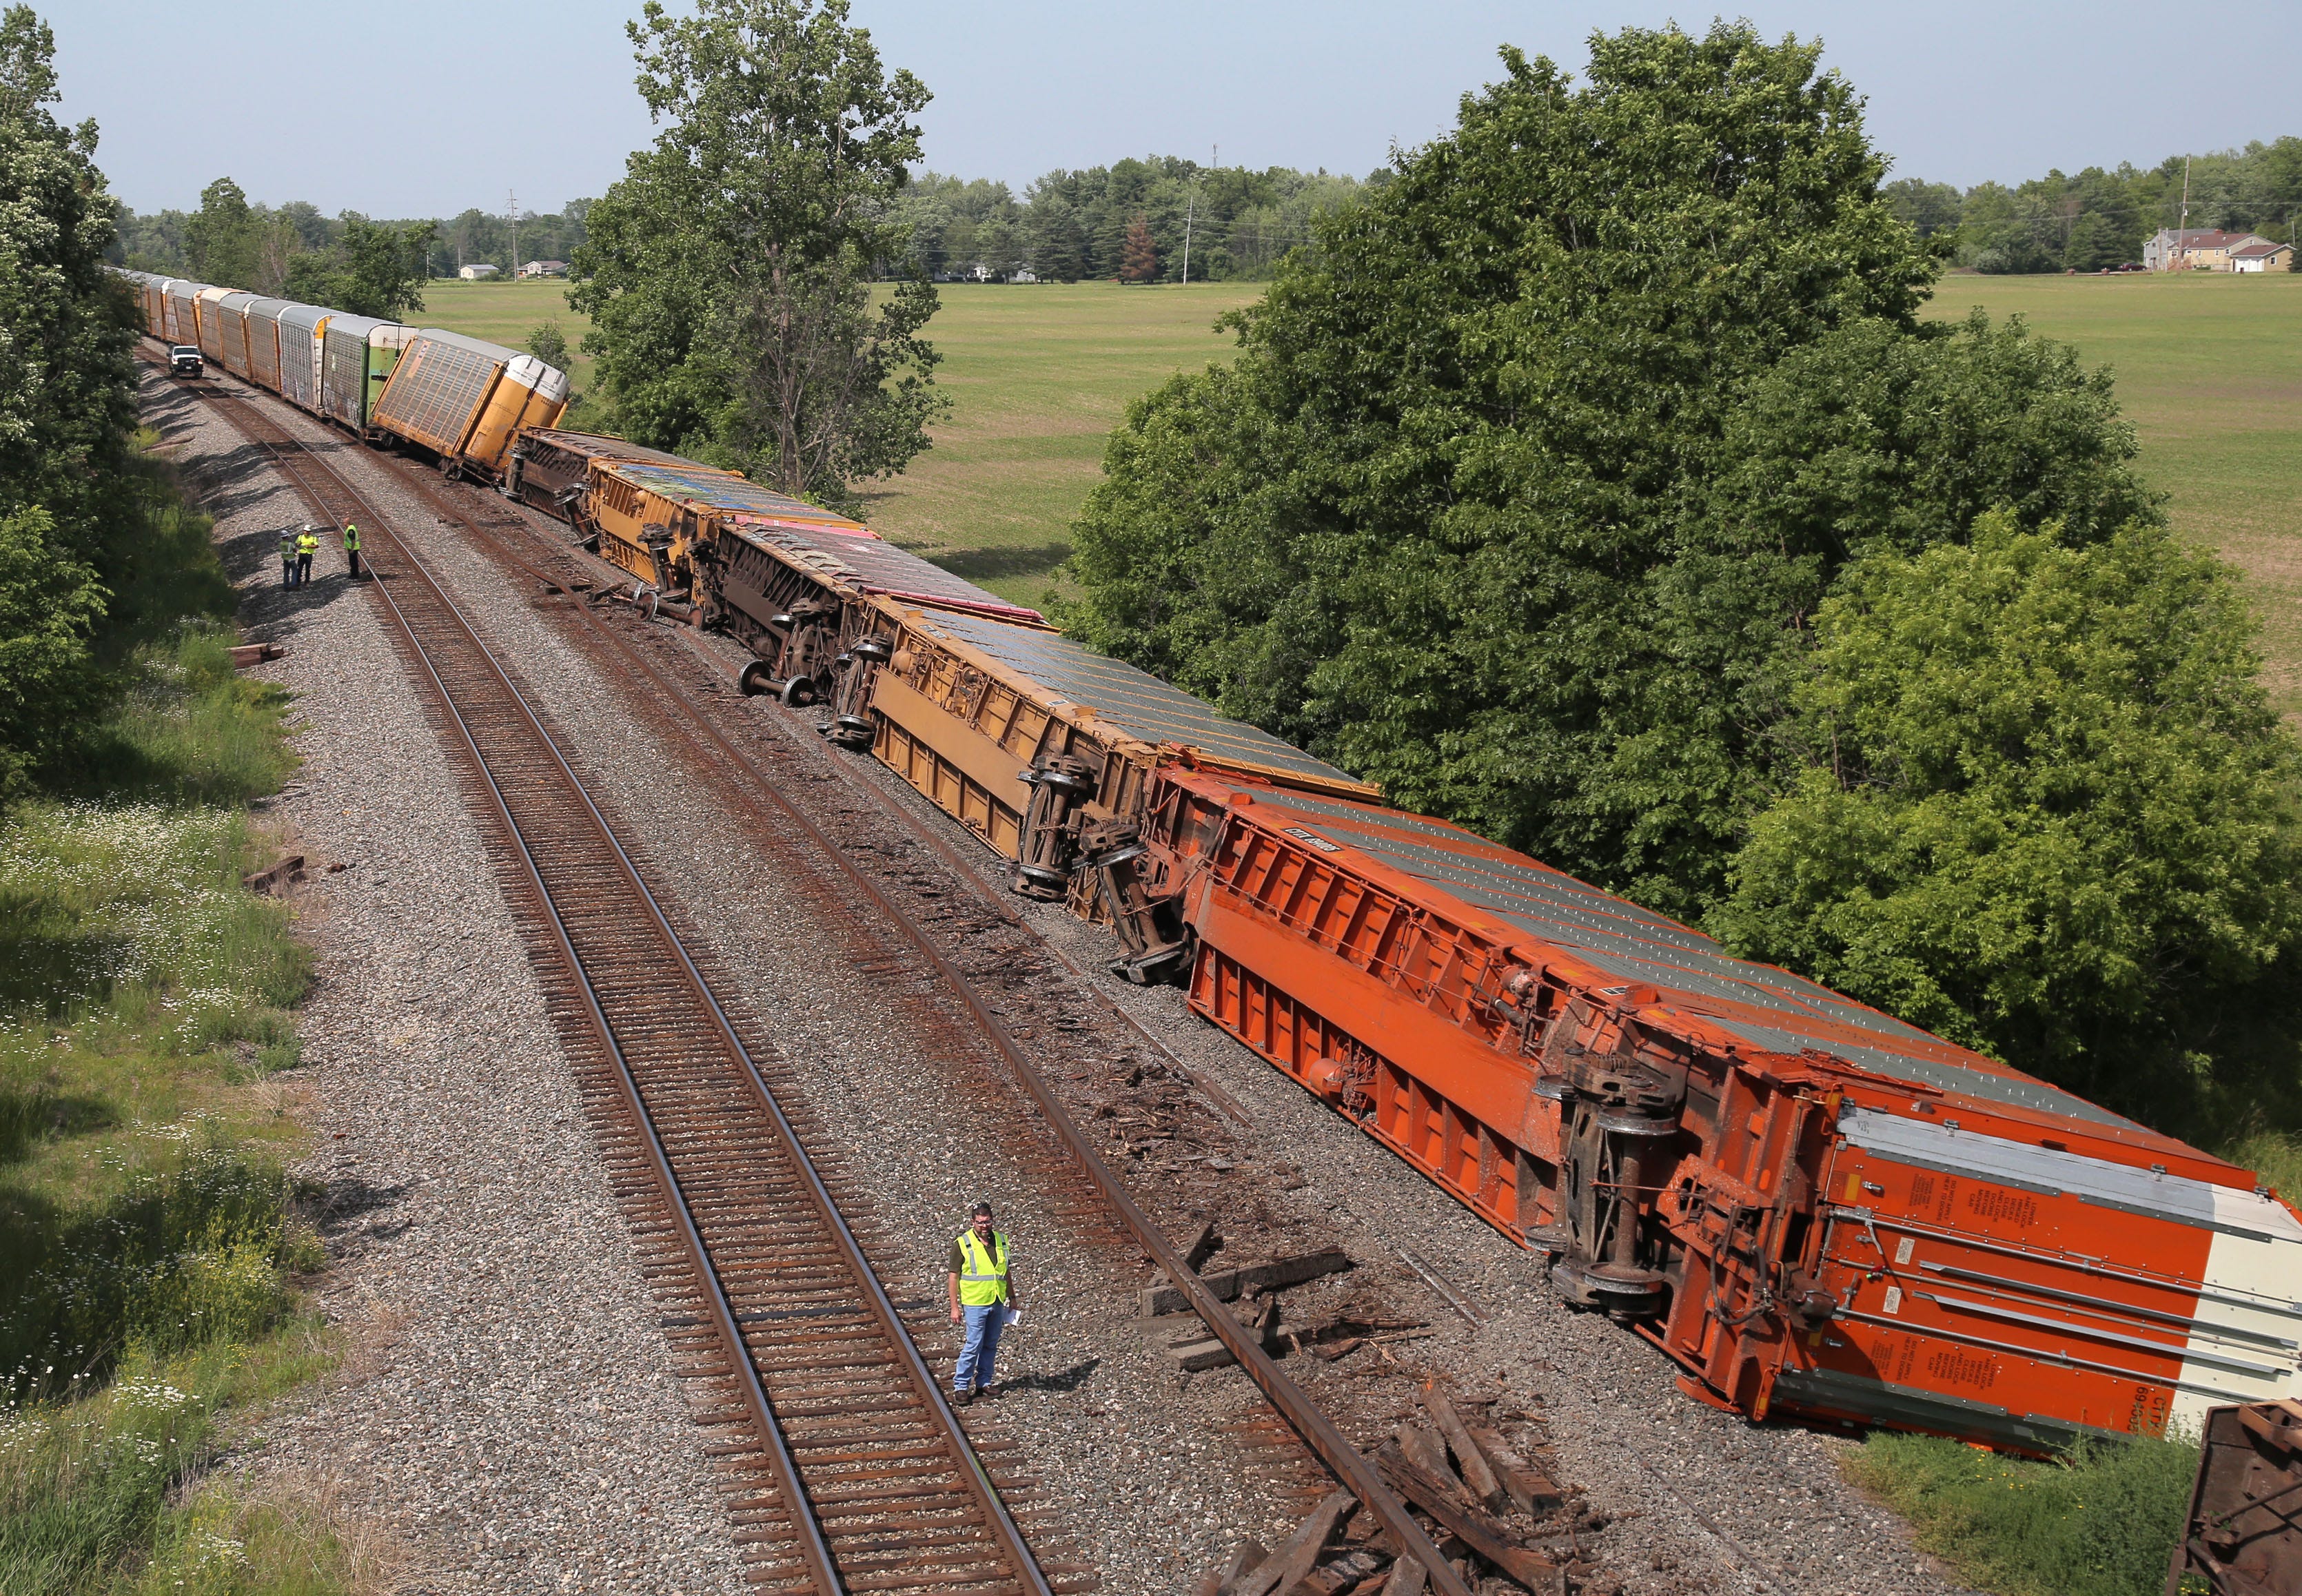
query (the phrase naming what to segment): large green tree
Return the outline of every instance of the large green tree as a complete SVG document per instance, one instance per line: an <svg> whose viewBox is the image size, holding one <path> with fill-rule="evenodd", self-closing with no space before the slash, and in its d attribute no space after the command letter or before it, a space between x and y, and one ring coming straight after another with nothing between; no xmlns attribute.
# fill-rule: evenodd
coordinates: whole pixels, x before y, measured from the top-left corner
<svg viewBox="0 0 2302 1596"><path fill-rule="evenodd" d="M868 31L849 26L846 0L702 0L693 16L674 18L652 0L630 33L638 52L640 89L662 132L584 217L589 239L574 257L572 303L594 317L587 340L621 425L634 438L738 466L792 493L844 502L856 480L895 474L929 443L926 429L943 404L931 379L938 357L920 333L937 305L894 206L920 151L915 117L930 96L910 71L886 72ZM895 281L875 295L874 279L893 271Z"/></svg>
<svg viewBox="0 0 2302 1596"><path fill-rule="evenodd" d="M113 202L94 162L96 125L63 128L47 108L58 99L52 31L28 5L13 5L0 16L0 793L13 785L31 761L54 752L102 699L105 687L89 660L88 634L105 607L100 577L115 577L130 558L127 531L137 523L124 487L125 443L133 424L130 301L102 260L115 240Z"/></svg>
<svg viewBox="0 0 2302 1596"><path fill-rule="evenodd" d="M2253 625L2231 573L2160 526L2139 522L2107 539L2073 541L2059 525L2031 532L2004 510L1982 517L1970 543L1872 555L1820 607L1790 696L1774 801L1756 818L1712 928L1740 952L1802 969L1852 995L2130 1112L2180 1120L2214 1079L2234 1028L2215 1023L2264 1000L2253 987L2291 943L2301 915L2295 745L2280 728L2256 678Z"/></svg>
<svg viewBox="0 0 2302 1596"><path fill-rule="evenodd" d="M393 320L424 308L423 286L428 277L427 259L437 232L435 223L381 223L349 212L341 219L341 231L325 253L297 254L285 264L284 292L292 298L365 316Z"/></svg>
<svg viewBox="0 0 2302 1596"><path fill-rule="evenodd" d="M1675 577L1719 532L1705 513L1710 485L1733 463L1727 428L1747 384L1792 351L1865 321L1909 332L1936 259L1878 194L1883 164L1863 134L1859 98L1837 75L1817 71L1819 46L1721 23L1700 38L1670 29L1593 38L1587 81L1507 50L1505 80L1464 100L1457 132L1401 158L1393 180L1316 224L1315 242L1237 323L1245 347L1233 372L1180 377L1130 413L1077 529L1075 568L1088 596L1072 618L1088 637L1382 780L1399 802L1434 810L1675 909L1696 908L1716 887L1740 768L1732 684L1689 677L1685 659L1720 643L1684 630ZM1787 620L1759 598L1720 598L1739 617L1729 651L1767 656Z"/></svg>

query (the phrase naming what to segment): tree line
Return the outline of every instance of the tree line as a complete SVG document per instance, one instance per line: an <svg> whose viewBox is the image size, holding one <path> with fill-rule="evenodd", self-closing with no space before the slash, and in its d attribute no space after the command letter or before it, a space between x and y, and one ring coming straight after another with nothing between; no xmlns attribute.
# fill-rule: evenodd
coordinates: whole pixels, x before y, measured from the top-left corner
<svg viewBox="0 0 2302 1596"><path fill-rule="evenodd" d="M508 276L515 271L515 218L470 208L450 220L374 220L351 210L330 218L307 201L289 201L277 206L250 200L239 184L226 175L205 189L197 210L168 209L140 214L123 206L115 207L117 239L110 258L132 269L190 277L300 299L315 297L291 285L291 278L313 287L312 273L349 272L364 281L379 274L373 257L388 251L395 281L454 277L465 265L491 265ZM567 260L586 239L584 217L591 201L572 199L559 213L520 214L516 220L517 261ZM315 300L359 309L348 300L320 296Z"/></svg>
<svg viewBox="0 0 2302 1596"><path fill-rule="evenodd" d="M2235 149L2195 155L2174 155L2147 170L2124 163L2113 171L2092 165L2070 177L2057 169L2012 187L1988 181L1962 191L1953 185L1903 178L1882 189L1895 214L1938 243L1957 264L1990 273L2090 272L2141 261L2144 241L2160 230L2176 228L2182 215L2187 175L2189 226L2256 232L2274 241L2294 242L2302 215L2302 139L2286 137Z"/></svg>
<svg viewBox="0 0 2302 1596"><path fill-rule="evenodd" d="M1384 172L1364 181L1324 172L1206 166L1180 157L1155 156L1078 170L1056 169L1034 181L1019 201L1007 183L928 172L909 176L888 200L889 256L875 265L885 278L915 268L935 279L1010 279L1025 271L1044 281L1179 281L1188 264L1192 280L1265 280L1287 251L1309 240L1311 217L1350 201ZM135 269L214 279L275 294L288 291L289 272L298 258L340 262L382 230L427 277L454 277L465 265L491 265L508 276L515 270L514 217L471 207L450 220L374 221L354 211L329 218L308 202L253 203L228 176L209 186L197 211L119 212L117 260ZM517 217L517 260L568 262L587 240L591 199L577 197L555 213L522 214ZM1148 235L1149 251L1128 252L1130 229Z"/></svg>
<svg viewBox="0 0 2302 1596"><path fill-rule="evenodd" d="M1275 166L1260 170L1206 165L1178 156L1154 156L1079 170L1055 169L1030 182L1020 201L1004 182L928 172L908 183L895 204L918 264L934 276L1007 278L1025 270L1046 281L1180 281L1187 265L1192 280L1266 280L1288 251L1311 240L1311 218L1354 200L1370 184L1388 181L1383 172L1366 179Z"/></svg>

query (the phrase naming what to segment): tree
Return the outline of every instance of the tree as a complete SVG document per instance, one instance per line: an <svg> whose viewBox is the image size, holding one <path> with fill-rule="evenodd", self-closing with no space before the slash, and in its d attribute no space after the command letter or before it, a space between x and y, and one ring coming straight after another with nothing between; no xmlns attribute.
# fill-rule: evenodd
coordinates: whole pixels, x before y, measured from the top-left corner
<svg viewBox="0 0 2302 1596"><path fill-rule="evenodd" d="M744 467L791 493L846 503L857 479L893 475L930 443L925 428L945 407L931 379L938 357L920 333L938 304L895 206L920 151L915 117L930 96L910 71L885 73L868 32L847 26L847 0L703 0L693 16L675 20L652 0L630 33L639 55L641 91L662 131L584 218L589 239L574 261L571 304L594 316L588 340L624 425L634 438ZM873 279L884 271L895 281L874 302Z"/></svg>
<svg viewBox="0 0 2302 1596"><path fill-rule="evenodd" d="M528 351L547 364L565 372L570 368L572 357L563 332L556 321L545 321L533 330L527 341Z"/></svg>
<svg viewBox="0 0 2302 1596"><path fill-rule="evenodd" d="M1504 80L1464 101L1457 131L1401 158L1393 179L1312 223L1313 247L1289 257L1264 303L1233 320L1244 346L1232 374L1181 376L1130 411L1075 530L1073 567L1086 598L1066 614L1085 638L1384 783L1390 794L1684 913L1713 897L1749 778L1740 701L1794 624L1755 583L1731 603L1726 635L1691 617L1676 575L1703 538L1733 535L1703 516L1712 484L1735 462L1727 424L1753 378L1839 327L1872 320L1908 335L1937 256L1892 214L1852 88L1816 68L1818 47L1721 23L1701 38L1668 29L1594 37L1584 83L1508 50ZM1725 647L1741 679L1696 676L1683 661ZM1826 584L1833 554L1801 552Z"/></svg>
<svg viewBox="0 0 2302 1596"><path fill-rule="evenodd" d="M1147 219L1138 214L1129 222L1123 246L1123 256L1120 275L1124 281L1147 283L1156 280L1159 273L1158 252Z"/></svg>
<svg viewBox="0 0 2302 1596"><path fill-rule="evenodd" d="M223 287L244 288L255 281L259 227L243 190L231 178L223 176L202 191L200 209L186 222L186 239L192 272L199 278Z"/></svg>
<svg viewBox="0 0 2302 1596"><path fill-rule="evenodd" d="M119 574L132 556L126 443L133 424L132 306L103 259L115 243L114 203L92 160L97 136L93 122L67 130L46 110L58 97L53 32L28 5L12 5L0 17L0 188L10 202L0 209L0 790L12 789L28 766L68 741L111 689L89 659L88 634L104 612L104 577Z"/></svg>
<svg viewBox="0 0 2302 1596"><path fill-rule="evenodd" d="M298 255L289 262L284 290L291 298L357 315L394 320L424 307L423 285L427 280L427 260L436 236L435 223L383 223L346 212L339 240L327 255Z"/></svg>
<svg viewBox="0 0 2302 1596"><path fill-rule="evenodd" d="M1710 923L1736 952L1794 966L1856 996L2105 1103L2163 1121L2214 1074L2214 1060L2193 1051L2215 1020L2259 1001L2246 992L2292 944L2298 922L2297 753L2256 681L2252 622L2231 573L2160 525L2138 524L2104 541L2074 544L2055 526L2027 531L2010 512L1980 519L1970 542L1865 559L1817 613L1812 650L1802 660L1775 801L1758 816L1733 868L1734 892Z"/></svg>

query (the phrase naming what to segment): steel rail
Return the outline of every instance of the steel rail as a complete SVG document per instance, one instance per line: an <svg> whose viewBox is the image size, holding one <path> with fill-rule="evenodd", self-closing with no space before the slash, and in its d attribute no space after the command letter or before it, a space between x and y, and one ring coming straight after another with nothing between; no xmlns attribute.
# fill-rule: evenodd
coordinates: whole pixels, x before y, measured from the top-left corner
<svg viewBox="0 0 2302 1596"><path fill-rule="evenodd" d="M324 498L298 467L296 458L310 461L333 480L340 491L391 542L508 695L595 826L727 1047L739 1063L806 1182L811 1202L836 1237L912 1376L963 1463L970 1483L1028 1589L1038 1596L1054 1595L985 1467L963 1432L772 1089L610 825L507 671L441 584L361 491L288 439L286 445L236 426L266 451L324 513ZM535 854L446 684L386 584L374 584L464 740L553 928L554 936L583 992L588 1017L611 1059L645 1139L658 1178L676 1210L686 1248L708 1289L712 1314L743 1380L745 1399L762 1432L814 1580L827 1593L844 1591L793 1457L700 1231L620 1042L537 866ZM211 400L248 412L253 408L237 396L212 392Z"/></svg>
<svg viewBox="0 0 2302 1596"><path fill-rule="evenodd" d="M1366 1459L1197 1276L1096 1152L1044 1079L990 1009L974 983L816 822L786 797L752 761L709 723L689 715L670 721L693 744L698 730L752 777L754 784L878 911L897 928L960 997L978 1028L1002 1056L1071 1155L1138 1242L1186 1296L1193 1309L1332 1473L1427 1571L1432 1589L1444 1596L1472 1596L1466 1585ZM675 702L686 695L652 663L579 602L576 611ZM556 584L556 579L506 550L506 558L539 581Z"/></svg>

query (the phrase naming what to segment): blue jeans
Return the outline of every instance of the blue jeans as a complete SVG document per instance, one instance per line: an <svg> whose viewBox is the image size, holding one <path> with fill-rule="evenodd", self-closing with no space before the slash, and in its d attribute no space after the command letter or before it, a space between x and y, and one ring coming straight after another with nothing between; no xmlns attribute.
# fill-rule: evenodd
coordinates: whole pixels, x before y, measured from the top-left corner
<svg viewBox="0 0 2302 1596"><path fill-rule="evenodd" d="M994 1359L1004 1326L1004 1304L964 1306L965 1336L954 1378L955 1390L962 1394L994 1384Z"/></svg>

